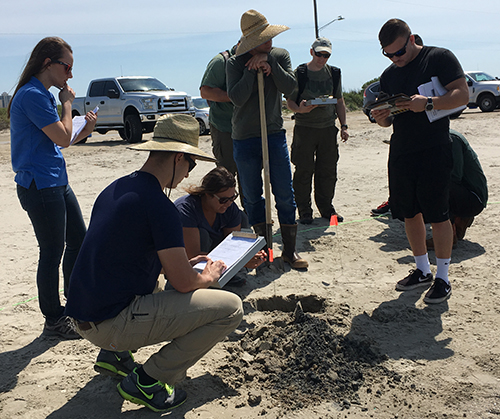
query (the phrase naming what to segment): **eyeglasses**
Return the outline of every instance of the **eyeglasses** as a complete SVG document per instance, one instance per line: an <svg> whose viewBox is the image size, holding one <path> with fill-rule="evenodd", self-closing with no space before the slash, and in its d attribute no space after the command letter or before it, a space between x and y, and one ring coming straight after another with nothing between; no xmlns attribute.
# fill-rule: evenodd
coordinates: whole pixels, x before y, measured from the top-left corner
<svg viewBox="0 0 500 419"><path fill-rule="evenodd" d="M72 71L73 67L70 65L61 61L57 60L51 60L51 63L54 63L62 65L65 67L66 74L67 74Z"/></svg>
<svg viewBox="0 0 500 419"><path fill-rule="evenodd" d="M319 52L314 51L314 54L318 57L322 58L326 58L326 59L330 58L331 54Z"/></svg>
<svg viewBox="0 0 500 419"><path fill-rule="evenodd" d="M406 52L406 50L411 34L409 34L405 44L404 47L394 53L387 53L383 48L382 51L383 55L390 59L394 57L399 57L403 56Z"/></svg>
<svg viewBox="0 0 500 419"><path fill-rule="evenodd" d="M219 204L223 205L229 202L233 202L238 198L239 194L238 193L234 193L236 194L230 197L219 197L215 194L212 195L219 200Z"/></svg>
<svg viewBox="0 0 500 419"><path fill-rule="evenodd" d="M195 168L197 164L189 155L185 154L184 155L185 160L187 160L189 165L188 172L190 172Z"/></svg>

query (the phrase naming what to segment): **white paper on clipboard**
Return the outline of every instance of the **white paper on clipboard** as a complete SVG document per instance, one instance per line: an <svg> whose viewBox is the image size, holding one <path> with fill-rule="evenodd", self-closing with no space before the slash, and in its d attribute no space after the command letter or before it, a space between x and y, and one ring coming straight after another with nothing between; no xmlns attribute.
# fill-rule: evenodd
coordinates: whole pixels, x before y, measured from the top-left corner
<svg viewBox="0 0 500 419"><path fill-rule="evenodd" d="M418 90L420 95L428 97L437 97L445 95L448 91L442 85L437 77L435 76L431 77L431 81L418 86ZM453 109L443 110L434 109L431 111L426 111L428 118L431 123L442 118L455 113L466 108L466 105L464 105Z"/></svg>
<svg viewBox="0 0 500 419"><path fill-rule="evenodd" d="M85 120L85 116L74 116L72 120L72 137L70 143L71 146L75 141L78 136L84 128L86 125L87 121ZM99 108L97 105L96 107L93 111L94 113L98 113Z"/></svg>
<svg viewBox="0 0 500 419"><path fill-rule="evenodd" d="M222 260L228 267L224 272L219 279L218 284L221 288L247 263L249 262L256 253L264 247L265 243L265 238L252 233L234 232L229 235L214 249L207 255L212 261ZM201 262L194 266L195 270L202 272L206 265L206 262Z"/></svg>

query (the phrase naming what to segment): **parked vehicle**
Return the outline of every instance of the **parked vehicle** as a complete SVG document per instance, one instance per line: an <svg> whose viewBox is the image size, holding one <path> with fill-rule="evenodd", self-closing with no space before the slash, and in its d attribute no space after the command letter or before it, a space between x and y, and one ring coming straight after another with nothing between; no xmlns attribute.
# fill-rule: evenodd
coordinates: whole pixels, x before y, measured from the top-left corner
<svg viewBox="0 0 500 419"><path fill-rule="evenodd" d="M468 107L471 108L479 107L484 112L490 112L499 107L500 107L500 81L499 79L481 71L468 71L465 72L469 89L469 100Z"/></svg>
<svg viewBox="0 0 500 419"><path fill-rule="evenodd" d="M192 102L195 109L195 116L200 126L200 135L208 134L210 133L209 114L210 108L207 100L201 97L197 96L198 97L192 97Z"/></svg>
<svg viewBox="0 0 500 419"><path fill-rule="evenodd" d="M367 86L363 94L363 111L368 118L369 118L370 122L375 123L375 119L371 115L370 110L365 108L367 105L375 102L380 93L380 82L376 81Z"/></svg>
<svg viewBox="0 0 500 419"><path fill-rule="evenodd" d="M152 132L159 117L168 113L183 113L195 116L195 112L192 106L191 97L183 92L178 92L173 89L169 88L156 78L150 77L116 77L92 80L89 85L86 97L75 98L72 107L72 116L82 115L98 106L99 110L97 122L95 129L99 134L104 134L111 130L117 130L121 138L130 143L141 142L143 133Z"/></svg>

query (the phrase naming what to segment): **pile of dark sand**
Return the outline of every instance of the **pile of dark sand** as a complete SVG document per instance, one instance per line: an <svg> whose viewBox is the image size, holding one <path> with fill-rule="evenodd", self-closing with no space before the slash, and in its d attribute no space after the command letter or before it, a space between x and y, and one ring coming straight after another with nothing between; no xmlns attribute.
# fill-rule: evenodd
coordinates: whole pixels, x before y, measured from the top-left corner
<svg viewBox="0 0 500 419"><path fill-rule="evenodd" d="M299 300L293 313L277 311L269 312L269 321L248 330L238 341L228 344L227 348L230 353L224 365L218 368L217 374L231 387L241 393L247 390L250 395L247 403L251 406L257 406L263 397L254 391L258 387L262 393L277 401L285 408L298 409L322 402L333 402L344 408L349 408L352 403L359 404L358 390L365 385L366 393L371 391L366 381L383 381L391 383L391 387L402 381L400 376L381 365L387 356L377 353L366 340L355 340L344 335L339 327L348 305L339 306L340 312L329 315L305 313Z"/></svg>

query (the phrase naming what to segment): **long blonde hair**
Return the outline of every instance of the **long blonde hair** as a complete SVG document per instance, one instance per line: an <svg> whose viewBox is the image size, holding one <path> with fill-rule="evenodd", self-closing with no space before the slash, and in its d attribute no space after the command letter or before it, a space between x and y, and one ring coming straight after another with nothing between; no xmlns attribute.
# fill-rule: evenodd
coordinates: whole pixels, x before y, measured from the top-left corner
<svg viewBox="0 0 500 419"><path fill-rule="evenodd" d="M10 118L10 112L12 101L19 89L30 81L31 77L41 72L44 68L44 63L47 57L52 61L59 60L63 54L64 49L65 49L72 53L73 52L69 44L59 37L46 37L40 41L34 48L28 61L19 79L18 83L11 100L8 105L7 114L8 118Z"/></svg>

